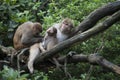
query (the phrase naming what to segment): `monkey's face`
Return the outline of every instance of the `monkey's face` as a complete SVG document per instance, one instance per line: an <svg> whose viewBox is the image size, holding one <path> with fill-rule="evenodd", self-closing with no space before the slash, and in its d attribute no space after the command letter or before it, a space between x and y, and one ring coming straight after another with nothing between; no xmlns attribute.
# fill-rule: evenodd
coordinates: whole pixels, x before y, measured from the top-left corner
<svg viewBox="0 0 120 80"><path fill-rule="evenodd" d="M72 23L64 22L63 21L60 27L60 30L62 33L69 34L71 31L73 27Z"/></svg>

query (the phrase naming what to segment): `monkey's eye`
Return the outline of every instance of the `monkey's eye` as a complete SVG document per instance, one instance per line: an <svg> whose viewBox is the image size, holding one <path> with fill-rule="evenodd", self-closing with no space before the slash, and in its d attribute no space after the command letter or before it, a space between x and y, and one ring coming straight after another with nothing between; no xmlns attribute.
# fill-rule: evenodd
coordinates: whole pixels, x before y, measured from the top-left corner
<svg viewBox="0 0 120 80"><path fill-rule="evenodd" d="M64 25L69 25L67 23Z"/></svg>
<svg viewBox="0 0 120 80"><path fill-rule="evenodd" d="M63 24L68 25L68 23L64 22L63 23Z"/></svg>

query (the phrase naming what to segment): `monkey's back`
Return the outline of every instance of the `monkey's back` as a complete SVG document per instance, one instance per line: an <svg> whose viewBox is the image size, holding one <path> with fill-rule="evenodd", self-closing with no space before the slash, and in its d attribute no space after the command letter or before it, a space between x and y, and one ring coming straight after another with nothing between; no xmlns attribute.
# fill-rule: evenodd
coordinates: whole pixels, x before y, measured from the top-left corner
<svg viewBox="0 0 120 80"><path fill-rule="evenodd" d="M27 32L29 32L31 28L31 26L34 24L31 22L26 22L24 23L19 26L18 27L14 35L13 40L13 44L15 49L17 50L27 47L25 46L21 43L21 39L23 35L23 34L27 34Z"/></svg>
<svg viewBox="0 0 120 80"><path fill-rule="evenodd" d="M49 50L56 46L57 43L58 45L58 41L57 38L52 37L48 38L50 39L47 46L47 50Z"/></svg>

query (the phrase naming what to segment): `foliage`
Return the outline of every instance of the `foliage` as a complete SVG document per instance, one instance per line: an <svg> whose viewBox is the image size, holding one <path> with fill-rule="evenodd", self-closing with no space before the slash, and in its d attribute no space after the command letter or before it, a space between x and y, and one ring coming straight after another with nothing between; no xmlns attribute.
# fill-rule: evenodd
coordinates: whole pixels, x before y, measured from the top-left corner
<svg viewBox="0 0 120 80"><path fill-rule="evenodd" d="M99 7L100 7L110 2L114 1L116 0L1 0L0 3L0 44L7 46L12 46L12 39L15 29L16 31L17 26L24 22L29 21L37 21L41 23L43 23L42 24L44 31L53 24L57 22L60 22L63 18L68 17L74 20L74 25L76 26L87 17L88 14ZM112 62L116 64L120 64L120 57L119 53L120 49L120 22L116 23L118 24L115 24L109 29L103 33L100 34L82 43L68 49L63 52L62 54L66 54L68 51L73 50L78 51L76 52L87 54L94 53L96 49L100 47L100 46L104 46L104 48L100 50L97 50L98 53ZM21 79L19 80L25 79L23 80L27 79L27 76L27 75L30 76L31 78L31 80L49 80L58 80L62 78L62 80L67 80L69 79L65 77L64 73L56 70L49 70L47 74L42 72L38 71L33 75L31 76L27 74L26 76L23 75L19 77L19 72L10 68L4 67L4 70L0 71L0 78L2 77L3 80L10 80ZM82 63L78 63L80 64L72 64L68 65L68 70L71 74L72 75L72 79L70 80L85 80L86 75L87 76L90 65L88 64ZM92 72L91 77L90 75L90 80L119 80L120 78L119 76L103 68L96 66Z"/></svg>
<svg viewBox="0 0 120 80"><path fill-rule="evenodd" d="M20 75L18 71L11 69L13 68L9 68L6 66L3 67L5 68L1 71L0 72L0 79L5 80L27 80L27 78L25 78L29 75L27 74L25 74L21 76Z"/></svg>
<svg viewBox="0 0 120 80"><path fill-rule="evenodd" d="M11 69L13 68L9 68L6 66L3 67L5 68L1 71L0 72L0 80L28 80L27 78L31 78L29 80L48 80L48 76L42 72L40 72L36 71L34 75L30 76L32 75L26 74L20 75L20 73L16 70Z"/></svg>

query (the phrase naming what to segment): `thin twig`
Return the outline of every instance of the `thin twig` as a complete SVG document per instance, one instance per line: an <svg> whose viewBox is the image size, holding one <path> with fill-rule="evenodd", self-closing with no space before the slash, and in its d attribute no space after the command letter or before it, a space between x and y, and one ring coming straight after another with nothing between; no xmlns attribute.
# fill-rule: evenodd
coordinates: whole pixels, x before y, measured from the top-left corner
<svg viewBox="0 0 120 80"><path fill-rule="evenodd" d="M0 60L0 64L2 62L9 64L11 62L4 60Z"/></svg>
<svg viewBox="0 0 120 80"><path fill-rule="evenodd" d="M98 48L95 49L94 54L98 54L98 52L102 51L102 50L104 47L104 36L101 40L102 43L101 44ZM92 72L94 68L94 66L92 65L90 65L90 68L85 78L85 80L89 80Z"/></svg>
<svg viewBox="0 0 120 80"><path fill-rule="evenodd" d="M19 64L20 57L23 53L24 54L25 51L29 49L30 48L26 48L22 49L22 50L17 56L17 66L19 73L20 71L20 62Z"/></svg>

